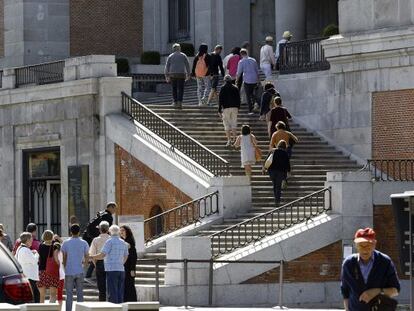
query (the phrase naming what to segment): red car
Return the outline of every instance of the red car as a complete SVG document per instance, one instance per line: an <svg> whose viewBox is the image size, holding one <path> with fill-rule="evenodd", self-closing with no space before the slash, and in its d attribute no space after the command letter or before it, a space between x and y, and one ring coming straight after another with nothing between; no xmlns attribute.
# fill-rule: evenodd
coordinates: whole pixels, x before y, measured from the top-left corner
<svg viewBox="0 0 414 311"><path fill-rule="evenodd" d="M0 242L0 303L20 304L33 302L33 297L32 290L30 284L28 280L24 275L21 266L7 248Z"/></svg>

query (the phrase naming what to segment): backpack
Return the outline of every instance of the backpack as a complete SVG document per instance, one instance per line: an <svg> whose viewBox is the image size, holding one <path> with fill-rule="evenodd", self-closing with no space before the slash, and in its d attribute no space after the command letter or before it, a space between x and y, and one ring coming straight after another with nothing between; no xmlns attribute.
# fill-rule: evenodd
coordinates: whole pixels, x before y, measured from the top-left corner
<svg viewBox="0 0 414 311"><path fill-rule="evenodd" d="M101 211L97 213L95 217L89 222L83 234L82 238L89 244L90 244L95 237L99 236L99 231L98 226L102 220L105 220L105 215L110 214L106 210L105 211ZM109 224L112 225L112 223Z"/></svg>
<svg viewBox="0 0 414 311"><path fill-rule="evenodd" d="M207 75L208 69L207 65L205 60L206 54L205 54L200 57L198 57L198 58L195 69L195 76L198 77L204 77Z"/></svg>

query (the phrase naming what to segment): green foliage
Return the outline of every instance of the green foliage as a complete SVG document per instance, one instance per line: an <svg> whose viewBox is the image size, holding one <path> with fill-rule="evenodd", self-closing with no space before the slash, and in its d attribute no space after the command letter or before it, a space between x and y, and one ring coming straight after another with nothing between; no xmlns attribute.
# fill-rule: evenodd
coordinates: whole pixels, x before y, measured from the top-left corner
<svg viewBox="0 0 414 311"><path fill-rule="evenodd" d="M117 60L116 58L117 70L118 75L123 74L128 74L129 72L129 64L128 59L122 58L118 58Z"/></svg>
<svg viewBox="0 0 414 311"><path fill-rule="evenodd" d="M334 35L339 34L339 29L337 25L333 24L329 24L329 25L325 27L322 33L322 36L325 37L329 37Z"/></svg>
<svg viewBox="0 0 414 311"><path fill-rule="evenodd" d="M155 65L159 65L161 61L161 57L159 52L157 51L146 51L141 54L141 64Z"/></svg>
<svg viewBox="0 0 414 311"><path fill-rule="evenodd" d="M190 43L180 43L181 48L181 52L182 52L188 56L189 57L191 57L195 55L195 52L194 45Z"/></svg>

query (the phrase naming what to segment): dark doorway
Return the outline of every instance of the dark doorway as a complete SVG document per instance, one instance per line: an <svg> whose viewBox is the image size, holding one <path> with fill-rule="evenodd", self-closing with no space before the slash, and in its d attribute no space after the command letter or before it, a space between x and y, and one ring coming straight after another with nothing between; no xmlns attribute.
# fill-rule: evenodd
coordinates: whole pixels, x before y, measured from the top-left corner
<svg viewBox="0 0 414 311"><path fill-rule="evenodd" d="M164 230L164 217L161 216L156 219L156 221L153 221L150 228L151 236L157 236L161 234ZM164 212L163 211L159 205L154 205L151 210L150 213L150 218L160 214Z"/></svg>
<svg viewBox="0 0 414 311"><path fill-rule="evenodd" d="M38 227L38 238L47 229L51 230L55 233L61 235L61 195L60 172L60 152L58 148L44 148L46 149L27 150L23 152L23 201L24 229L28 223L35 222Z"/></svg>
<svg viewBox="0 0 414 311"><path fill-rule="evenodd" d="M323 30L329 25L334 25L338 26L338 0L306 0L306 35L307 39L316 38L322 37Z"/></svg>

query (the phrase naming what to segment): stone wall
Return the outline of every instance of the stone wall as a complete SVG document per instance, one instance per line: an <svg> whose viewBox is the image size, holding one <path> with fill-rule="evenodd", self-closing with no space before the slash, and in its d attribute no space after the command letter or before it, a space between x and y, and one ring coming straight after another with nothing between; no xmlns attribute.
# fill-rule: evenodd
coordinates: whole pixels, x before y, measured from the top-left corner
<svg viewBox="0 0 414 311"><path fill-rule="evenodd" d="M142 52L143 44L143 0L114 0L110 1L88 0L72 0L70 3L70 56L79 56L93 54L106 54L115 55L118 57L136 57Z"/></svg>
<svg viewBox="0 0 414 311"><path fill-rule="evenodd" d="M135 158L125 150L116 145L115 149L116 199L120 206L120 215L143 215L145 219L150 217L151 210L154 206L158 206L165 211L192 200L190 198L169 182Z"/></svg>
<svg viewBox="0 0 414 311"><path fill-rule="evenodd" d="M2 0L0 0L0 58L3 57L4 57L4 38L5 34L4 23L4 1Z"/></svg>
<svg viewBox="0 0 414 311"><path fill-rule="evenodd" d="M414 130L413 126L414 102L414 89L380 92L374 92L372 95L372 157L378 159L412 159L414 156Z"/></svg>

